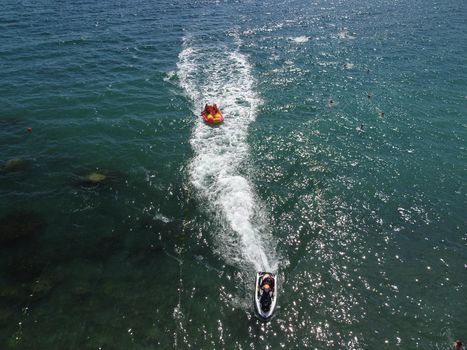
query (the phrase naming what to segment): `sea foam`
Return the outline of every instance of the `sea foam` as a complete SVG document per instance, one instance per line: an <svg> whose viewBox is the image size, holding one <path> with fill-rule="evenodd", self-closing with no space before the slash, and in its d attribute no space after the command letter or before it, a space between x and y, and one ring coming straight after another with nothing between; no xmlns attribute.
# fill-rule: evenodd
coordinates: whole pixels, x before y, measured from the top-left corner
<svg viewBox="0 0 467 350"><path fill-rule="evenodd" d="M193 37L184 37L182 50L179 55L178 68L178 75L181 86L193 103L193 113L198 116L205 103L217 103L225 116L225 121L220 127L214 127L204 124L199 116L194 126L190 142L195 154L188 167L190 180L200 196L201 200L206 202L219 220L220 226L215 235L217 254L224 256L229 263L242 266L251 265L257 270L273 270L277 268L276 258L272 252L265 230L265 216L254 190L246 174L249 149L247 142L248 126L256 117L261 100L254 90L254 80L251 73L251 67L246 56L236 48L222 47L210 47L206 44L197 42Z"/></svg>

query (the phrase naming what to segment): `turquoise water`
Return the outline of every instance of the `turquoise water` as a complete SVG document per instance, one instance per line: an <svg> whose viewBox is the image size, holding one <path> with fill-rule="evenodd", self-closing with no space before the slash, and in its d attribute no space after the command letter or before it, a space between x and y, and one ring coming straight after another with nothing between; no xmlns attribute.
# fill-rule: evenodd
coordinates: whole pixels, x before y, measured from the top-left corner
<svg viewBox="0 0 467 350"><path fill-rule="evenodd" d="M455 338L466 338L467 194L467 78L466 3L460 0L428 1L282 1L110 2L5 1L0 18L0 349L305 349L447 349ZM258 269L274 270L280 277L279 311L269 324L256 320L252 308L252 282ZM227 120L219 127L205 126L198 115L205 102L218 102ZM100 184L85 179L94 172L106 177Z"/></svg>

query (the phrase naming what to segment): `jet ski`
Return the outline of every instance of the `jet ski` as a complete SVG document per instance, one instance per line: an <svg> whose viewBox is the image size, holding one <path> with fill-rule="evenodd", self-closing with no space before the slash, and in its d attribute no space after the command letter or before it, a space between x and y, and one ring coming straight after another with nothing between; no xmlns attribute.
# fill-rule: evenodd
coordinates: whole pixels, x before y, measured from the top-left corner
<svg viewBox="0 0 467 350"><path fill-rule="evenodd" d="M201 117L202 116L204 121L208 124L216 124L220 123L224 121L224 117L222 113L219 109L216 104L212 105L209 105L207 103L204 109L201 113Z"/></svg>
<svg viewBox="0 0 467 350"><path fill-rule="evenodd" d="M267 321L271 319L273 315L275 310L278 293L277 277L275 274L267 272L258 272L256 276L255 291L254 300L255 310L259 318L264 321Z"/></svg>

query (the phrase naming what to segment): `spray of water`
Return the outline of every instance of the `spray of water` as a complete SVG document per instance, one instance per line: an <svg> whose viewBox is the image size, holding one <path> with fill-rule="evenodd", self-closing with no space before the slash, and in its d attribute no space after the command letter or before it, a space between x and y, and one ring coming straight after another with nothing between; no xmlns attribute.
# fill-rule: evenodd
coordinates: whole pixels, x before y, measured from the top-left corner
<svg viewBox="0 0 467 350"><path fill-rule="evenodd" d="M224 124L219 127L212 127L204 124L200 117L194 128L190 142L196 154L189 165L189 178L204 202L206 201L216 214L223 226L217 234L218 252L232 263L240 266L253 265L256 270L277 270L277 261L266 237L264 216L261 207L244 169L249 155L249 149L246 140L249 123L255 120L258 107L261 102L254 90L254 80L251 73L251 68L246 56L239 52L238 48L233 49L226 47L211 47L204 43L197 43L193 37L184 37L183 48L179 55L178 68L178 75L181 86L193 103L193 113L198 115L205 103L217 103L221 108L226 119Z"/></svg>

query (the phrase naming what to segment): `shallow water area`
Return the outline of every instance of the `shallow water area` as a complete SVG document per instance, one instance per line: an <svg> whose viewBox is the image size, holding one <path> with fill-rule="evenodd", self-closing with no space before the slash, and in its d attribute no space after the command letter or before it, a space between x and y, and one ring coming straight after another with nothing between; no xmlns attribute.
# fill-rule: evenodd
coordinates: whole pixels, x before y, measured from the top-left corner
<svg viewBox="0 0 467 350"><path fill-rule="evenodd" d="M465 338L465 317L467 246L466 197L467 79L464 61L467 6L461 0L392 2L292 1L238 2L234 1L154 2L16 2L7 0L0 15L0 224L0 252L0 349L247 349L372 349L447 349L456 338ZM256 271L265 269L279 273L279 311L269 323L260 322L254 315L252 296ZM203 123L199 114L205 103L218 103L225 117L224 123L214 128Z"/></svg>

